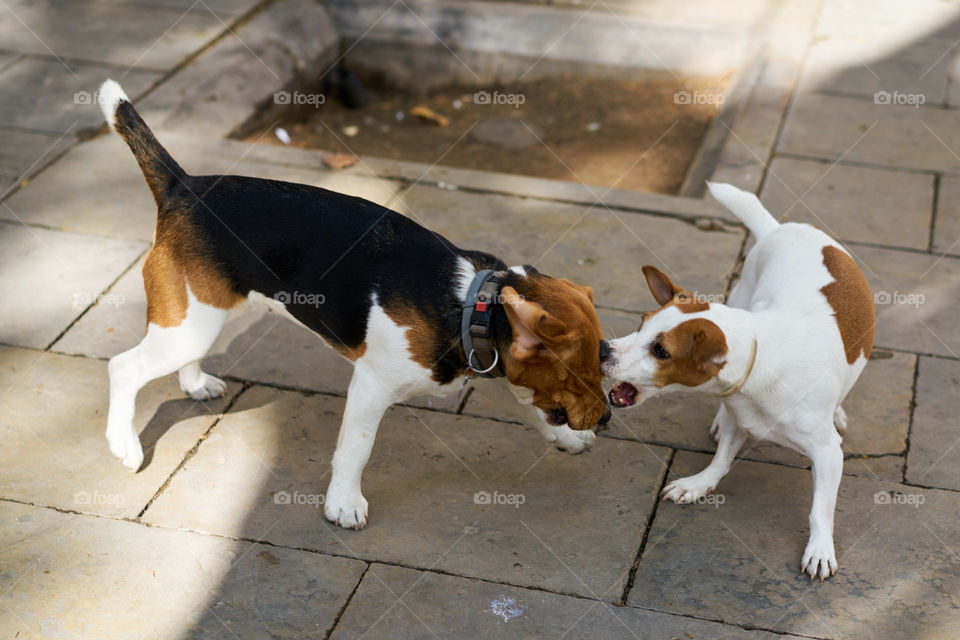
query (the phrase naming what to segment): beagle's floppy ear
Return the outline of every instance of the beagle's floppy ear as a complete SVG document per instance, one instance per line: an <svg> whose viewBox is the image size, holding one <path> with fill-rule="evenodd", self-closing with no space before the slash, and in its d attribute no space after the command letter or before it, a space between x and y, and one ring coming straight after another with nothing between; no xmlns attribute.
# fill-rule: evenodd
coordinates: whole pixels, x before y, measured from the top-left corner
<svg viewBox="0 0 960 640"><path fill-rule="evenodd" d="M666 305L677 298L681 301L693 301L693 296L691 292L673 284L669 277L664 273L652 265L646 265L642 267L642 271L645 277L649 288L655 300L662 306Z"/></svg>
<svg viewBox="0 0 960 640"><path fill-rule="evenodd" d="M514 288L507 286L501 290L501 300L511 326L513 335L513 341L510 347L510 354L519 361L532 357L545 344L564 334L566 330L566 326L562 321L551 315L539 304L524 299Z"/></svg>

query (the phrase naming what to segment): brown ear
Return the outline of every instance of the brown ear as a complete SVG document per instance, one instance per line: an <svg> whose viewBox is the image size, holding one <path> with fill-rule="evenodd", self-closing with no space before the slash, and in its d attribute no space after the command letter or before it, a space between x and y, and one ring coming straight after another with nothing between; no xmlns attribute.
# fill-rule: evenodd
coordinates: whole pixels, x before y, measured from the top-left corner
<svg viewBox="0 0 960 640"><path fill-rule="evenodd" d="M716 376L725 364L725 356L728 350L727 344L722 330L714 323L706 319L700 318L681 323L678 328L682 327L689 337L689 356L692 363L701 371L710 376Z"/></svg>
<svg viewBox="0 0 960 640"><path fill-rule="evenodd" d="M511 355L520 361L534 355L540 347L566 332L566 326L563 322L551 315L539 304L526 300L511 287L507 286L501 290L501 300L511 325L513 336L513 341L510 348Z"/></svg>
<svg viewBox="0 0 960 640"><path fill-rule="evenodd" d="M673 284L669 277L664 273L652 265L644 265L642 270L650 290L657 303L663 306L669 303L679 296L682 301L692 301L693 297L691 292Z"/></svg>

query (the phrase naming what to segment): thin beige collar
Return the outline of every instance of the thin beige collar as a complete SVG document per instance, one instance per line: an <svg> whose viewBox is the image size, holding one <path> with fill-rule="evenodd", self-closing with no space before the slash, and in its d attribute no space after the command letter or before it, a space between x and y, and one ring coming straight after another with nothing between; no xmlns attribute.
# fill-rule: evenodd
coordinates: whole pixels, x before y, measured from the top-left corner
<svg viewBox="0 0 960 640"><path fill-rule="evenodd" d="M755 363L758 346L758 342L756 338L754 338L749 363L745 374L738 382L724 391L713 395L720 397L727 397L739 391L744 385L751 374Z"/></svg>

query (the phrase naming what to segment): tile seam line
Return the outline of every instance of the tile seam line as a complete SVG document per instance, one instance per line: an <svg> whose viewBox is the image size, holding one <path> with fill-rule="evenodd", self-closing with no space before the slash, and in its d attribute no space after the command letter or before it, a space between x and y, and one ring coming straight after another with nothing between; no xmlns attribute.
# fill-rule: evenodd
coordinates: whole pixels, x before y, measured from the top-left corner
<svg viewBox="0 0 960 640"><path fill-rule="evenodd" d="M60 340L92 309L99 304L97 301L93 301L62 330L48 345L41 350L44 352L50 352L51 348ZM113 288L119 281L122 278L133 269L145 254L149 252L150 248L145 248L136 256L135 260L123 269L121 273L99 292L97 296L97 300Z"/></svg>
<svg viewBox="0 0 960 640"><path fill-rule="evenodd" d="M641 540L630 566L625 584L618 602L618 606L627 606L627 602L641 564L643 554L649 541L649 537L661 502L660 495L666 485L671 470L676 457L676 449L670 449L666 462L660 472L660 476L655 486L655 491L653 497L653 503L642 533Z"/></svg>
<svg viewBox="0 0 960 640"><path fill-rule="evenodd" d="M240 389L218 413L214 414L215 418L208 428L203 432L191 448L185 453L183 457L132 521L140 523L144 515L169 485L174 478L196 454L203 443L224 419L242 396L251 386L243 385Z"/></svg>

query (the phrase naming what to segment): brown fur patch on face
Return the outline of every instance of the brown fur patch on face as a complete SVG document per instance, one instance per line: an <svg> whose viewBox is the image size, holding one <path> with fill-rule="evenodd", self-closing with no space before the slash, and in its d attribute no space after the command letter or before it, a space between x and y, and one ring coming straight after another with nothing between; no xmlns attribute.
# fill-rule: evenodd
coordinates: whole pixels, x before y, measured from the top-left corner
<svg viewBox="0 0 960 640"><path fill-rule="evenodd" d="M197 236L190 231L190 225L181 218L174 223L155 232L155 242L143 265L143 277L147 300L147 322L163 327L178 326L186 316L188 303L187 285L199 302L222 309L229 309L242 301L244 297L231 289L227 283L218 275L215 268L204 259L204 252L192 242Z"/></svg>
<svg viewBox="0 0 960 640"><path fill-rule="evenodd" d="M602 329L591 299L591 291L570 281L539 275L525 278L515 289L529 306L515 311L504 301L516 343L522 338L529 343L531 333L534 337L532 349L509 349L504 357L504 369L508 379L514 384L534 390L533 405L548 413L559 407L566 411L569 427L576 429L586 429L596 425L606 410L606 397L601 385L599 351ZM521 330L517 325L522 321L526 323L527 337L519 335Z"/></svg>
<svg viewBox="0 0 960 640"><path fill-rule="evenodd" d="M439 331L438 327L412 305L402 302L391 302L383 308L385 312L398 326L407 327L405 334L408 344L408 349L410 353L410 359L425 368L432 369L436 363L435 355ZM436 371L430 376L436 380Z"/></svg>
<svg viewBox="0 0 960 640"><path fill-rule="evenodd" d="M822 249L823 263L835 281L825 286L821 290L834 312L843 343L847 362L853 365L861 353L869 359L873 344L875 328L875 314L873 298L869 285L854 261L847 253L836 247L829 245Z"/></svg>
<svg viewBox="0 0 960 640"><path fill-rule="evenodd" d="M669 359L657 359L658 366L652 380L657 387L663 387L674 383L692 387L701 385L720 373L725 363L715 361L727 353L728 349L724 334L716 324L704 318L698 318L682 322L658 337L659 342L669 355Z"/></svg>

